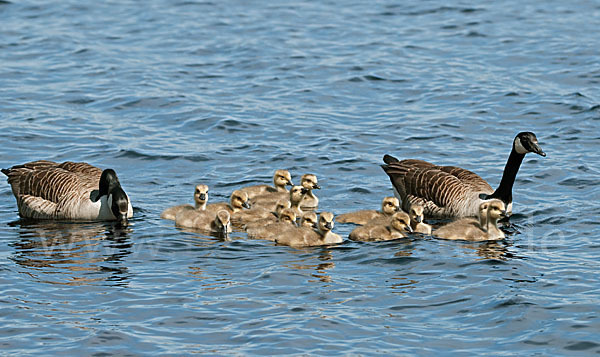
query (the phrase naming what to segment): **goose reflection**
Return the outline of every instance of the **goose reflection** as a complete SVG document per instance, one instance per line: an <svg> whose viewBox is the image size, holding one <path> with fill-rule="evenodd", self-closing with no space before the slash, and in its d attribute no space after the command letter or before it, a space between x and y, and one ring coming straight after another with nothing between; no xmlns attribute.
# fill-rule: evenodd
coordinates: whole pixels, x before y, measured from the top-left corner
<svg viewBox="0 0 600 357"><path fill-rule="evenodd" d="M27 273L41 281L54 284L75 285L91 284L104 281L111 282L111 285L125 285L128 279L128 270L123 264L123 259L132 252L132 243L128 235L132 232L131 227L120 227L110 224L95 223L39 222L18 221L12 224L18 228L19 240L10 245L15 249L12 258L18 265L27 269Z"/></svg>
<svg viewBox="0 0 600 357"><path fill-rule="evenodd" d="M335 268L334 258L331 249L322 249L317 257L321 263L315 264L307 264L305 261L286 264L288 267L299 270L314 270L315 272L310 274L311 276L318 279L319 281L329 283L333 281L331 277L326 271ZM299 254L303 254L313 252L312 248L301 248L293 252ZM317 280L310 279L309 282L316 282Z"/></svg>

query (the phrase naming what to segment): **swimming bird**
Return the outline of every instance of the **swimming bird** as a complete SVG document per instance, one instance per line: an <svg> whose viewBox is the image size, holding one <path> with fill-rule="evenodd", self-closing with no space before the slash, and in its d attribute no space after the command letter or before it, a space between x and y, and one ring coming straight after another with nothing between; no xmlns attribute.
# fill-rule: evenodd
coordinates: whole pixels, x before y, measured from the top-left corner
<svg viewBox="0 0 600 357"><path fill-rule="evenodd" d="M316 230L304 227L292 227L278 235L278 236L275 240L276 244L287 245L294 247L304 247L337 244L343 242L342 237L332 232L334 225L334 215L330 212L322 212L319 217L318 226Z"/></svg>
<svg viewBox="0 0 600 357"><path fill-rule="evenodd" d="M411 228L414 232L419 233L430 235L432 231L432 226L423 222L423 215L424 209L422 205L414 204L416 205L412 205L409 211L410 220L410 224Z"/></svg>
<svg viewBox="0 0 600 357"><path fill-rule="evenodd" d="M291 208L295 211L297 216L300 217L303 212L300 206L302 199L306 193L306 189L301 186L293 186L290 190L286 195L287 198L291 204ZM271 210L275 208L276 203L280 198L274 201L270 200L277 197L258 196L251 204L256 207L262 207Z"/></svg>
<svg viewBox="0 0 600 357"><path fill-rule="evenodd" d="M288 193L286 186L291 186L293 185L290 172L283 169L279 169L275 171L273 178L273 186L265 185L258 185L245 187L239 190L247 193L250 199L253 199L254 197L270 193L274 193L278 192L283 193Z"/></svg>
<svg viewBox="0 0 600 357"><path fill-rule="evenodd" d="M211 211L215 212L219 210L227 210L231 214L236 213L244 209L248 209L251 207L248 198L248 194L244 192L239 190L234 190L231 195L229 203L223 202L208 204L205 209L207 211Z"/></svg>
<svg viewBox="0 0 600 357"><path fill-rule="evenodd" d="M275 210L271 214L266 217L254 220L245 224L244 229L249 229L264 226L273 223L277 222L282 210L291 207L291 204L288 199L280 199L276 204Z"/></svg>
<svg viewBox="0 0 600 357"><path fill-rule="evenodd" d="M299 227L304 227L313 229L318 228L318 217L315 211L308 211L304 212L301 218L299 223Z"/></svg>
<svg viewBox="0 0 600 357"><path fill-rule="evenodd" d="M493 199L482 203L480 209L487 205L486 216L486 221L485 225L481 225L481 221L473 218L464 218L447 224L437 229L433 233L434 236L445 239L478 241L503 239L505 235L497 226L497 221L506 215L506 206L500 199Z"/></svg>
<svg viewBox="0 0 600 357"><path fill-rule="evenodd" d="M407 237L407 234L413 231L410 225L410 217L406 212L401 211L397 212L389 218L387 223L365 225L357 227L350 233L349 238L358 241L381 241L398 239Z"/></svg>
<svg viewBox="0 0 600 357"><path fill-rule="evenodd" d="M83 162L68 162L59 163L43 160L39 160L1 170L8 178L8 182L16 199L20 217L26 218L62 220L88 220L92 221L115 220L122 224L126 224L128 218L133 217L133 210L129 198L123 189L114 170L110 169L103 170Z"/></svg>
<svg viewBox="0 0 600 357"><path fill-rule="evenodd" d="M207 185L200 184L195 187L194 194L193 199L194 197L195 207L188 204L179 205L167 208L161 214L161 219L175 220L176 215L181 211L189 209L201 211L205 210L207 205L208 197L208 191L209 189Z"/></svg>
<svg viewBox="0 0 600 357"><path fill-rule="evenodd" d="M420 204L424 206L425 216L438 218L449 217L465 217L477 215L479 206L482 201L494 198L501 199L507 207L508 214L512 213L512 188L519 168L526 154L532 152L544 157L547 156L539 145L538 140L534 133L528 132L520 132L513 141L512 149L506 164L501 181L495 192L488 183L475 173L458 167L450 166L438 166L422 160L409 159L401 161L389 155L385 155L383 159L385 163L382 167L391 180L396 195L402 202L403 209L408 210L412 204Z"/></svg>
<svg viewBox="0 0 600 357"><path fill-rule="evenodd" d="M268 224L264 226L251 228L247 229L248 237L251 238L258 238L273 241L281 232L290 227L295 227L296 215L294 211L290 208L286 208L281 211L278 221L273 223Z"/></svg>
<svg viewBox="0 0 600 357"><path fill-rule="evenodd" d="M362 225L366 224L370 221L375 219L384 218L388 218L390 217L399 210L399 200L395 197L385 197L382 201L381 207L381 211L373 210L359 210L359 211L342 214L337 216L336 220L341 223L352 223Z"/></svg>
<svg viewBox="0 0 600 357"><path fill-rule="evenodd" d="M186 210L179 213L176 217L176 225L182 227L191 228L207 232L211 234L217 234L226 237L231 232L230 213L226 210L219 210L215 212L207 211Z"/></svg>
<svg viewBox="0 0 600 357"><path fill-rule="evenodd" d="M318 180L315 174L304 174L301 178L301 186L306 189L306 193L301 202L300 207L308 209L309 208L315 209L314 208L318 207L319 200L317 196L313 192L313 190L322 188L318 184Z"/></svg>

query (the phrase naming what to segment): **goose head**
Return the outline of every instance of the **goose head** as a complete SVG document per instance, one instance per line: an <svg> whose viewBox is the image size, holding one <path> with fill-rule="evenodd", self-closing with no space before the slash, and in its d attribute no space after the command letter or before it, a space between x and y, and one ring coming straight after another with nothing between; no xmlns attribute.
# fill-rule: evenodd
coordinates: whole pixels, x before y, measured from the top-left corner
<svg viewBox="0 0 600 357"><path fill-rule="evenodd" d="M520 132L515 138L513 142L513 148L517 153L522 155L526 154L530 152L535 153L545 158L546 153L542 150L538 142L538 140L535 134L531 132Z"/></svg>
<svg viewBox="0 0 600 357"><path fill-rule="evenodd" d="M107 196L110 207L112 213L120 224L125 225L127 224L127 216L129 204L129 200L128 197L122 188L115 171L112 169L104 169L100 177L98 194L96 200L105 195Z"/></svg>
<svg viewBox="0 0 600 357"><path fill-rule="evenodd" d="M381 211L387 216L391 216L398 211L400 206L399 201L396 197L385 197L382 201Z"/></svg>
<svg viewBox="0 0 600 357"><path fill-rule="evenodd" d="M208 200L208 190L209 190L208 186L203 184L200 184L195 187L194 196L194 203L195 201L197 207L206 205L206 204Z"/></svg>
<svg viewBox="0 0 600 357"><path fill-rule="evenodd" d="M409 213L410 218L411 222L413 222L422 223L423 219L424 212L424 208L423 206L418 204L414 204L413 206L412 204Z"/></svg>
<svg viewBox="0 0 600 357"><path fill-rule="evenodd" d="M274 210L276 216L279 217L281 213L281 211L287 208L291 208L291 204L289 200L285 199L281 199L276 202L275 212Z"/></svg>
<svg viewBox="0 0 600 357"><path fill-rule="evenodd" d="M301 178L301 186L309 190L318 189L322 188L318 185L318 181L316 175L312 174L304 174Z"/></svg>
<svg viewBox="0 0 600 357"><path fill-rule="evenodd" d="M244 208L250 208L250 205L248 195L246 192L238 190L234 190L236 191L233 191L230 199L230 204L234 212L240 210Z"/></svg>
<svg viewBox="0 0 600 357"><path fill-rule="evenodd" d="M390 226L397 231L404 233L405 232L413 232L413 230L410 225L410 216L406 213L402 211L399 211L393 215L391 219Z"/></svg>
<svg viewBox="0 0 600 357"><path fill-rule="evenodd" d="M318 223L317 225L318 219L317 215L314 211L304 212L300 221L300 227L304 227L312 229L318 228Z"/></svg>
<svg viewBox="0 0 600 357"><path fill-rule="evenodd" d="M228 211L224 210L219 210L216 215L215 221L216 231L224 237L228 237L226 236L231 232L231 228L230 215Z"/></svg>
<svg viewBox="0 0 600 357"><path fill-rule="evenodd" d="M281 212L279 216L279 222L289 223L290 224L295 225L296 217L296 213L290 208L286 208L281 211Z"/></svg>
<svg viewBox="0 0 600 357"><path fill-rule="evenodd" d="M298 206L304 196L308 191L307 189L301 186L293 186L290 190L290 201L292 206Z"/></svg>
<svg viewBox="0 0 600 357"><path fill-rule="evenodd" d="M318 229L323 233L327 233L331 231L334 227L334 215L330 212L322 212L320 215L318 223Z"/></svg>
<svg viewBox="0 0 600 357"><path fill-rule="evenodd" d="M285 189L285 186L289 186L293 185L289 171L281 169L275 171L273 178L273 182L275 187Z"/></svg>
<svg viewBox="0 0 600 357"><path fill-rule="evenodd" d="M505 203L498 199L493 199L488 202L487 214L487 218L488 224L492 223L496 223L500 218L506 217L506 208Z"/></svg>

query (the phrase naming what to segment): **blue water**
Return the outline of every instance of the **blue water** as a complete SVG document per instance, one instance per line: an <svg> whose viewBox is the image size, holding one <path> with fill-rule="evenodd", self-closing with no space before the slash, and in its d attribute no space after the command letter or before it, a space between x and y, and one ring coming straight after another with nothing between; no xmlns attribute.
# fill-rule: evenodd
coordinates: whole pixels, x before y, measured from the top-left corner
<svg viewBox="0 0 600 357"><path fill-rule="evenodd" d="M0 120L3 126L0 168L38 159L82 161L115 169L135 208L135 217L125 231L106 223L75 224L19 221L9 184L0 183L0 354L30 355L283 354L357 355L390 354L586 355L600 353L600 283L598 279L600 192L600 64L598 60L600 5L589 1L562 2L372 1L204 1L0 1ZM193 185L206 182L211 188L211 202L225 200L236 186L269 182L274 169L288 168L297 182L303 173L316 173L321 184L319 209L342 213L361 208L377 208L382 197L393 193L388 178L379 166L383 154L461 166L476 172L497 186L515 134L522 130L534 131L548 157L526 156L514 188L514 212L506 240L494 243L469 243L415 237L381 244L346 241L338 247L297 250L250 239L236 232L229 242L178 229L158 216L168 206L191 201ZM337 224L334 230L346 238L353 226Z"/></svg>

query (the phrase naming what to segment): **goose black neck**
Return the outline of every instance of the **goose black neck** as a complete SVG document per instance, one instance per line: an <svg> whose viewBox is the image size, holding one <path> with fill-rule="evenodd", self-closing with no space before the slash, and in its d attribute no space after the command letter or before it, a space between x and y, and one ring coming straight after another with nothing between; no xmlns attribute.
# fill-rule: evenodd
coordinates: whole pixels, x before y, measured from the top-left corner
<svg viewBox="0 0 600 357"><path fill-rule="evenodd" d="M526 154L521 154L517 153L513 147L510 154L504 170L502 178L500 184L496 190L493 194L487 197L488 199L495 198L502 200L505 204L512 203L512 190L518 171L523 160Z"/></svg>

